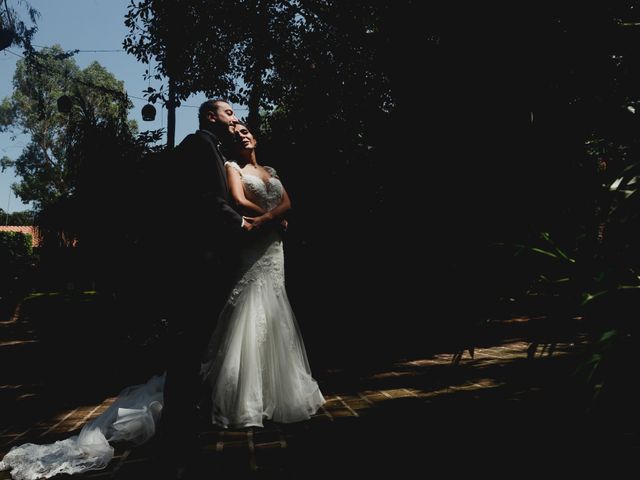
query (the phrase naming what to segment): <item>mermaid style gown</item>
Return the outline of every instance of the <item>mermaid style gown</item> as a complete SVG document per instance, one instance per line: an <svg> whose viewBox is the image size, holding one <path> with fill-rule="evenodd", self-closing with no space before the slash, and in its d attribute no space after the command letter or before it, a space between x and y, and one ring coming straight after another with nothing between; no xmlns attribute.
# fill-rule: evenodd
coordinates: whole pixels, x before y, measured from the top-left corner
<svg viewBox="0 0 640 480"><path fill-rule="evenodd" d="M266 229L256 233L242 250L238 279L221 313L201 367L202 378L212 387L212 422L224 428L235 427L263 426L263 419L286 423L308 419L325 401L311 373L300 331L288 300L284 283L284 257L282 241L277 230ZM162 409L164 381L163 375L153 377L144 384L124 388L114 403L105 412L86 424L78 435L48 445L24 444L12 448L0 462L0 470L10 470L14 480L38 480L60 474L74 474L105 468L113 457L115 449L109 444L121 441L142 444L152 437ZM274 169L265 167L271 176L266 182L259 177L240 173L247 197L267 211L279 204L283 194L283 187ZM234 169L241 170L235 162L229 162Z"/></svg>
<svg viewBox="0 0 640 480"><path fill-rule="evenodd" d="M200 372L212 388L212 421L223 427L263 426L263 418L285 423L307 419L324 403L324 399L311 373L302 338L285 290L283 245L279 232L273 229L257 232L249 244L242 248L238 279L219 318ZM227 162L240 173L247 198L267 211L272 210L281 202L283 187L274 169L264 166L271 176L264 182L260 177L243 173L235 162Z"/></svg>

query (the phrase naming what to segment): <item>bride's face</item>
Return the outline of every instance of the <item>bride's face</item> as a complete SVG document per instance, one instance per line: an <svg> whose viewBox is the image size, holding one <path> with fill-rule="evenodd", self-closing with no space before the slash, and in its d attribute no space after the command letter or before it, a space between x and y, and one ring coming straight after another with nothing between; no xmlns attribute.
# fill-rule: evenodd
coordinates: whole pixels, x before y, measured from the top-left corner
<svg viewBox="0 0 640 480"><path fill-rule="evenodd" d="M241 150L254 150L257 143L254 137L245 125L237 124L234 128L234 132L238 148Z"/></svg>

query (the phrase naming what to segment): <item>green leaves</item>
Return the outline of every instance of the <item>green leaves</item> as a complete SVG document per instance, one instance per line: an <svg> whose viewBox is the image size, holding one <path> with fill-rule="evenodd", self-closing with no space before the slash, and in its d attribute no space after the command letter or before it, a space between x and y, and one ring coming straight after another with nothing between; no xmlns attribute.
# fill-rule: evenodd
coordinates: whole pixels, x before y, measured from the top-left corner
<svg viewBox="0 0 640 480"><path fill-rule="evenodd" d="M579 306L584 306L588 304L590 302L599 297L608 293L608 290L603 290L593 294L592 294L588 292L583 292L582 297L582 301Z"/></svg>
<svg viewBox="0 0 640 480"><path fill-rule="evenodd" d="M76 188L78 163L74 160L73 148L76 144L79 126L85 122L117 121L126 122L127 111L132 105L124 94L124 83L118 80L99 63L94 62L84 69L80 69L73 58L73 52L67 52L57 45L37 52L31 52L22 60L18 61L13 80L14 87L13 94L0 102L0 131L10 131L30 134L30 141L16 160L2 159L2 168L14 167L20 182L12 188L23 202L34 202L37 208L54 203L59 199L70 196ZM56 101L63 95L69 96L72 101L71 113L59 113Z"/></svg>
<svg viewBox="0 0 640 480"><path fill-rule="evenodd" d="M220 97L249 106L249 123L254 128L259 126L261 110L266 116L276 108L285 108L307 122L313 116L355 127L363 137L362 146L375 144L371 137L378 138L373 128L368 128L362 123L369 123L374 127L379 124L381 116L393 109L394 101L390 86L386 49L389 39L384 36L382 27L392 12L392 6L368 2L261 0L238 2L234 0L189 0L178 3L167 0L147 0L130 4L124 23L131 30L123 44L126 51L145 63L156 62L156 72L164 76L170 75L175 82L177 98L182 100L195 92L204 92L210 97ZM167 101L164 97L152 93L149 99Z"/></svg>
<svg viewBox="0 0 640 480"><path fill-rule="evenodd" d="M38 11L31 6L26 0L15 0L16 4L22 6L27 12L30 21L32 25L28 26L25 22L14 9L9 7L6 1L0 7L0 32L4 41L0 48L3 49L14 44L21 46L27 51L32 51L31 40L34 34L37 30L37 20L40 15Z"/></svg>
<svg viewBox="0 0 640 480"><path fill-rule="evenodd" d="M554 259L566 261L570 263L575 263L575 259L570 257L566 252L561 249L552 241L551 236L548 232L541 232L540 237L545 243L549 248L544 248L535 246L517 245L518 249L528 249L532 252L544 255Z"/></svg>
<svg viewBox="0 0 640 480"><path fill-rule="evenodd" d="M8 232L2 231L0 234L0 271L5 275L7 271L15 270L16 266L24 263L32 255L31 235L18 232ZM1 278L0 281L1 283L6 278Z"/></svg>
<svg viewBox="0 0 640 480"><path fill-rule="evenodd" d="M11 168L15 165L15 161L6 156L5 156L0 159L0 165L1 171L3 171L7 168Z"/></svg>

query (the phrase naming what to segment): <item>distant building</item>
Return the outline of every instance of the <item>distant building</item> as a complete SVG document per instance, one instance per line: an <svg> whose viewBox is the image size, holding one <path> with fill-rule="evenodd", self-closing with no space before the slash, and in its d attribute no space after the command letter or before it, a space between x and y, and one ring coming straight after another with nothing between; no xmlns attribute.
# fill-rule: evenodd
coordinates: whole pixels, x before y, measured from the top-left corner
<svg viewBox="0 0 640 480"><path fill-rule="evenodd" d="M39 247L39 239L34 226L0 226L0 232L6 231L9 232L18 232L28 234L30 234L32 239L32 247Z"/></svg>

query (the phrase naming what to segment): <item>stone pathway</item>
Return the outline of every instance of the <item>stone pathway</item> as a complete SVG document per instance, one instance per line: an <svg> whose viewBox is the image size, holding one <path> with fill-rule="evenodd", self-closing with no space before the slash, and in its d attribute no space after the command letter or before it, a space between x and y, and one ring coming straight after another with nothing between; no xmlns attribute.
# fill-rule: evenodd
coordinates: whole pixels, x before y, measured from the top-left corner
<svg viewBox="0 0 640 480"><path fill-rule="evenodd" d="M405 359L381 365L314 371L328 402L309 421L285 425L266 422L264 429L222 430L203 422L200 435L201 478L302 478L333 476L337 478L365 475L380 475L386 470L396 477L413 474L416 469L443 467L459 474L487 470L496 474L509 472L514 464L533 460L544 465L560 458L569 468L573 454L589 453L588 431L579 408L573 405L571 377L585 342L584 336L577 333L570 341L538 345L516 338L504 339L474 350L473 359L467 350L456 361L455 352ZM56 388L37 381L21 383L9 375L0 387L0 455L4 455L12 446L26 442L48 443L78 432L82 425L105 410L116 398L79 402L55 393ZM147 478L151 467L152 443L134 448L116 446L116 456L106 470L87 473L75 478L107 478L122 479ZM24 361L37 351L38 339L32 337L27 325L19 325L15 320L1 324L0 360L3 367ZM626 452L640 447L637 436L632 431L624 441ZM560 455L558 450L569 442L572 447ZM11 478L5 471L0 479Z"/></svg>

